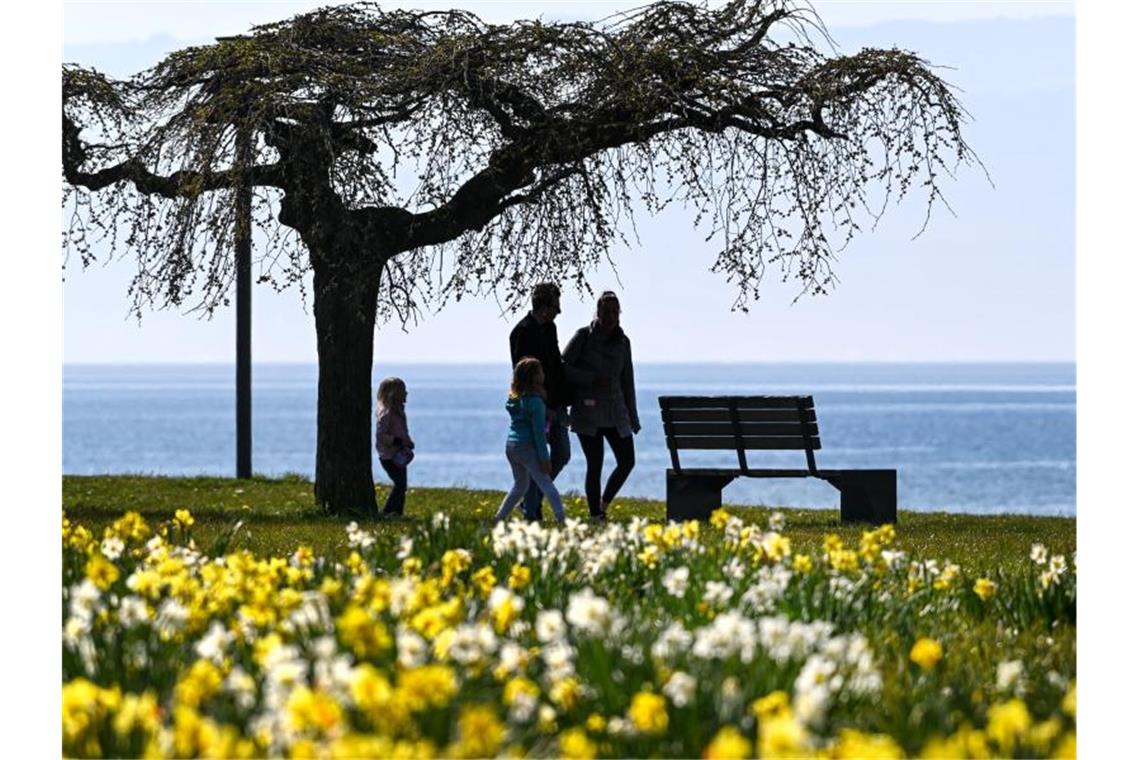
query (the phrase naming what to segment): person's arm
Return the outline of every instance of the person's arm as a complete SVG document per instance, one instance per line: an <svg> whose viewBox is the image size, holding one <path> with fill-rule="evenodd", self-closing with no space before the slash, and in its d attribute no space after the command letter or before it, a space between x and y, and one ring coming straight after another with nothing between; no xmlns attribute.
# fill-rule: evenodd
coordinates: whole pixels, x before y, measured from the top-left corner
<svg viewBox="0 0 1140 760"><path fill-rule="evenodd" d="M627 337L625 344L625 359L620 379L622 391L634 434L639 432L641 428L637 409L633 368L630 342Z"/></svg>
<svg viewBox="0 0 1140 760"><path fill-rule="evenodd" d="M392 428L391 412L384 412L377 418L376 429L376 436L377 446L383 446L388 447L393 446L395 437Z"/></svg>
<svg viewBox="0 0 1140 760"><path fill-rule="evenodd" d="M407 422L406 411L401 417L400 424L402 441L402 445L410 449L414 449L415 445L413 440L411 438Z"/></svg>
<svg viewBox="0 0 1140 760"><path fill-rule="evenodd" d="M557 409L571 403L566 392L567 383L564 363L559 345L556 325L551 321L543 334L544 347L542 360L544 365L546 396L545 400L548 411L548 416L552 417Z"/></svg>
<svg viewBox="0 0 1140 760"><path fill-rule="evenodd" d="M545 434L546 406L542 399L536 396L527 396L525 400L530 419L531 431L534 447L540 462L547 463L551 460Z"/></svg>
<svg viewBox="0 0 1140 760"><path fill-rule="evenodd" d="M509 345L512 369L518 362L521 357L519 352L520 350L519 344L521 339L521 329L517 326L510 332L509 339Z"/></svg>

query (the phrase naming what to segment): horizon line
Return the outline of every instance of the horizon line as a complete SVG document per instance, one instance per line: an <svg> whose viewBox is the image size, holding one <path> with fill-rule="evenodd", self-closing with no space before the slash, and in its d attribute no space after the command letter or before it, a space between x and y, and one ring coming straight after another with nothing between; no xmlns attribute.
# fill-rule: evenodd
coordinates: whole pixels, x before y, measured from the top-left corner
<svg viewBox="0 0 1140 760"><path fill-rule="evenodd" d="M789 360L774 359L770 360L726 360L680 361L638 360L637 365L703 366L712 365L852 365L856 364L901 365L1031 365L1064 364L1076 365L1076 359L959 359L913 360L876 359L856 360L829 360L823 359ZM63 361L61 367L80 366L234 366L237 362L216 360L195 361L141 360L120 361ZM383 362L395 366L498 366L506 363L495 360L454 361L450 360L420 360ZM306 360L266 360L252 362L253 365L290 365L319 366L318 361Z"/></svg>

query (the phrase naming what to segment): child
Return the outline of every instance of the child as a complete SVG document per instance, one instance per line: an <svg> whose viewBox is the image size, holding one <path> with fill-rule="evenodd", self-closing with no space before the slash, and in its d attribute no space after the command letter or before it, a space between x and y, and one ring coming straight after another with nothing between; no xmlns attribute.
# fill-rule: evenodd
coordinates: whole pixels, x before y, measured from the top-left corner
<svg viewBox="0 0 1140 760"><path fill-rule="evenodd" d="M408 432L405 408L407 397L406 385L399 377L389 377L380 382L377 393L375 444L382 467L395 484L387 498L382 514L388 518L403 516L407 483L407 466L413 458L414 443Z"/></svg>
<svg viewBox="0 0 1140 760"><path fill-rule="evenodd" d="M544 375L541 363L537 358L523 357L515 367L509 396L505 406L511 419L506 445L506 456L511 467L514 481L495 516L495 521L504 520L522 500L532 478L548 500L560 524L565 520L563 505L551 478L550 454L544 431L546 419L546 407L544 399Z"/></svg>

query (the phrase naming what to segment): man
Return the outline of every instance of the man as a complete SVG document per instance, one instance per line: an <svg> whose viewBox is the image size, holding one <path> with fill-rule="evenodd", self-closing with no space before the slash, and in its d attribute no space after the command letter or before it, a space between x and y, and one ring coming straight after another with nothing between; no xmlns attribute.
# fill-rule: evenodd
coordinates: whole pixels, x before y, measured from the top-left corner
<svg viewBox="0 0 1140 760"><path fill-rule="evenodd" d="M560 312L560 290L554 283L539 283L531 290L532 309L512 330L509 337L512 367L525 357L530 356L538 359L542 364L545 377L547 428L547 439L550 446L550 475L553 480L570 459L567 406L570 400L554 321ZM524 514L528 520L537 521L541 519L542 492L532 479L523 502Z"/></svg>

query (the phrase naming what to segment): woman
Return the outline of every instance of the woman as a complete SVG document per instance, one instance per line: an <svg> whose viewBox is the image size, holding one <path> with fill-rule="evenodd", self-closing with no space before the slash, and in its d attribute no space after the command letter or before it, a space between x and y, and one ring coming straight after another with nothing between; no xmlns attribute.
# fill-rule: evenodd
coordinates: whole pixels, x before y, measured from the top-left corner
<svg viewBox="0 0 1140 760"><path fill-rule="evenodd" d="M574 386L570 426L579 439L587 463L585 488L591 519L604 522L607 509L633 468L635 463L633 435L641 430L636 404L630 342L620 325L620 303L615 293L605 290L598 299L595 320L574 334L563 353L567 380ZM603 439L608 443L617 462L608 479L603 493L600 484L604 452Z"/></svg>

